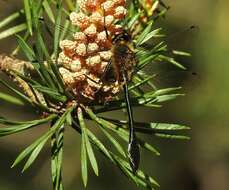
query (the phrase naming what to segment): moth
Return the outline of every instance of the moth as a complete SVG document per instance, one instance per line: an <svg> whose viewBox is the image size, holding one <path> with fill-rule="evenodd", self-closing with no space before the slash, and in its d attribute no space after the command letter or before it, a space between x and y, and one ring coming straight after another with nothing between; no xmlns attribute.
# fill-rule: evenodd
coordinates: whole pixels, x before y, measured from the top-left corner
<svg viewBox="0 0 229 190"><path fill-rule="evenodd" d="M131 47L131 37L128 33L127 31L123 31L123 32L119 34L114 36L112 40L112 49L113 56L108 65L103 75L101 80L105 82L105 83L118 81L122 85L125 98L127 114L128 114L129 139L128 147L129 161L133 172L134 174L137 170L139 166L140 160L140 152L138 143L137 138L135 132L133 114L128 87L128 82L132 80L131 79L134 69L135 64L136 66L136 61L134 53Z"/></svg>

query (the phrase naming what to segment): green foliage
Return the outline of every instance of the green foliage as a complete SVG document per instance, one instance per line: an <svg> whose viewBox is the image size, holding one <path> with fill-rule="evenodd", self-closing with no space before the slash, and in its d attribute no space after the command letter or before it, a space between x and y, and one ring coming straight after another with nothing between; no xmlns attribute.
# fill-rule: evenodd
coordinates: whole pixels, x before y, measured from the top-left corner
<svg viewBox="0 0 229 190"><path fill-rule="evenodd" d="M0 40L8 37L23 31L27 29L27 27L25 23L23 23L18 25L17 25L0 33Z"/></svg>
<svg viewBox="0 0 229 190"><path fill-rule="evenodd" d="M28 169L37 157L43 147L46 143L61 127L66 122L66 118L67 114L73 110L73 107L71 107L63 114L61 116L50 129L33 143L23 151L22 151L16 159L12 166L13 167L17 165L23 160L27 157L29 156L29 158L26 163L22 171L24 172L27 168Z"/></svg>
<svg viewBox="0 0 229 190"><path fill-rule="evenodd" d="M53 189L58 190L63 190L62 177L62 161L63 153L64 135L64 125L62 125L56 132L56 133L52 135L51 140L51 154L52 152L51 159L51 167L52 175ZM70 112L67 114L68 115Z"/></svg>
<svg viewBox="0 0 229 190"><path fill-rule="evenodd" d="M0 99L7 102L17 105L24 105L24 102L20 99L5 93L0 92Z"/></svg>
<svg viewBox="0 0 229 190"><path fill-rule="evenodd" d="M31 11L31 7L30 9L31 5L30 0L24 0L24 8L27 24L27 25L30 35L32 35L33 34L32 29L32 21L31 16L32 18Z"/></svg>
<svg viewBox="0 0 229 190"><path fill-rule="evenodd" d="M95 174L99 175L99 170L93 147L120 169L122 173L137 185L149 189L160 186L154 179L139 169L136 173L133 173L128 161L127 153L120 140L126 144L129 142L129 135L128 122L123 120L107 118L97 115L110 111L118 110L122 111L126 107L126 103L121 94L105 105L97 102L92 102L89 106L78 104L77 99L65 90L64 84L56 63L59 51L59 41L67 36L70 30L70 24L68 19L61 28L62 15L69 15L70 11L75 10L75 2L70 0L63 1L43 0L45 1L24 0L24 9L14 13L0 22L0 29L7 26L19 18L23 20L21 24L4 29L0 34L0 39L15 35L18 43L18 47L16 53L22 51L33 67L33 71L27 75L20 74L15 71L11 71L10 75L19 78L27 84L35 99L31 99L26 93L20 91L14 87L1 80L0 83L11 90L17 97L0 92L0 99L18 105L34 106L41 115L46 116L42 119L22 122L8 120L0 117L0 123L9 127L0 127L0 136L4 136L27 130L42 124L47 124L51 127L40 137L19 154L12 166L13 168L28 157L22 171L27 170L34 162L49 139L51 139L51 162L53 189L60 190L64 188L62 182L62 165L64 134L64 128L68 126L73 127L77 132L81 134L81 165L82 177L85 188L88 181L88 159ZM156 17L149 18L144 24L141 20L141 16L146 16L144 10L141 10L141 1L136 0L130 4L129 13L124 22L122 23L126 29L136 33L133 36L133 46L137 61L134 76L128 89L132 93L131 100L132 107L137 107L141 106L151 108L160 107L162 103L172 100L184 94L176 92L182 88L178 87L160 89L153 82L156 73L147 73L145 68L156 63L168 62L181 69L186 69L183 65L177 62L174 58L169 56L167 46L163 39L162 28L155 28L154 24L158 19L164 15L167 10L165 7ZM137 133L169 139L183 139L187 141L188 137L178 134L190 128L183 125L162 123L153 123L135 122L134 128ZM114 148L109 150L104 143L94 134L89 129L86 121L93 121ZM48 25L49 20L55 24L53 40L50 46L44 39L43 24ZM159 151L152 145L147 142L142 138L138 137L137 139L141 149L144 149L159 157ZM189 54L181 51L174 50L172 54L182 56L189 56ZM46 17L48 17L48 21L41 22L39 18ZM35 40L34 49L30 41L33 37ZM25 30L24 37L17 34ZM138 31L133 30L138 23ZM153 43L155 38L158 38L155 43Z"/></svg>
<svg viewBox="0 0 229 190"><path fill-rule="evenodd" d="M33 104L30 98L25 95L18 90L8 84L4 81L0 79L0 84L1 84L8 88L9 89L19 97L20 97L20 99L26 103L28 103Z"/></svg>
<svg viewBox="0 0 229 190"><path fill-rule="evenodd" d="M34 61L36 56L35 55L34 51L33 51L22 37L18 35L16 35L17 42L23 52L31 63L32 62ZM36 66L34 63L34 67L36 68Z"/></svg>
<svg viewBox="0 0 229 190"><path fill-rule="evenodd" d="M50 0L44 0L43 3L44 10L51 21L51 22L55 23L55 19L54 14L50 6Z"/></svg>
<svg viewBox="0 0 229 190"><path fill-rule="evenodd" d="M43 124L44 124L52 120L57 117L54 113L46 118L42 119L29 121L23 122L13 121L2 118L0 118L0 124L2 124L7 126L9 127L1 127L0 130L0 136L4 136L9 135L23 131L37 126Z"/></svg>
<svg viewBox="0 0 229 190"><path fill-rule="evenodd" d="M81 129L82 135L81 150L81 154L82 156L81 161L82 175L85 187L86 187L87 183L87 155L89 159L92 167L94 171L94 172L98 177L98 169L97 162L95 158L95 156L93 150L91 146L91 144L88 138L88 134L86 126L84 121L83 114L81 108L78 108L78 117L80 126L82 130Z"/></svg>

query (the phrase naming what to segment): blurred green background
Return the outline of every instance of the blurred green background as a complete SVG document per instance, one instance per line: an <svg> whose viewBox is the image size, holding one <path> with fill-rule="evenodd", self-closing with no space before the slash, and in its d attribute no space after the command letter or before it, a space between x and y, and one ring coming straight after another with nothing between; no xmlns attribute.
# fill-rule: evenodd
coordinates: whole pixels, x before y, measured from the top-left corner
<svg viewBox="0 0 229 190"><path fill-rule="evenodd" d="M146 152L142 152L142 167L158 180L161 185L161 190L229 190L229 184L229 103L228 99L229 83L229 36L229 8L229 0L203 0L199 1L187 0L166 0L171 7L165 19L156 24L164 27L164 31L168 34L168 41L171 48L178 48L191 52L194 56L181 61L188 67L188 71L182 73L166 69L158 80L163 85L182 85L186 96L164 105L163 108L151 111L143 109L137 111L137 120L143 120L167 122L174 122L186 124L192 127L190 135L192 139L187 142L152 139L153 144L161 150L161 157L156 157ZM45 126L36 129L8 137L0 138L0 190L13 190L17 189L24 190L46 190L51 189L51 178L49 162L49 151L48 146L41 154L30 170L21 175L20 167L9 169L17 154L45 130ZM83 189L80 171L80 139L78 134L74 133L72 129L67 129L65 137L64 176L64 181L67 190ZM104 190L127 189L134 190L138 189L123 176L120 172L101 156L97 153L99 159L100 177L95 177L91 170L87 190ZM0 111L2 115L15 119L31 119L36 117L31 110L12 106L0 101ZM0 19L21 7L21 1L11 0L4 1L0 0ZM0 42L0 53L9 53L15 45L15 39L11 38ZM185 30L192 25L197 26L192 30ZM6 90L1 87L1 91Z"/></svg>

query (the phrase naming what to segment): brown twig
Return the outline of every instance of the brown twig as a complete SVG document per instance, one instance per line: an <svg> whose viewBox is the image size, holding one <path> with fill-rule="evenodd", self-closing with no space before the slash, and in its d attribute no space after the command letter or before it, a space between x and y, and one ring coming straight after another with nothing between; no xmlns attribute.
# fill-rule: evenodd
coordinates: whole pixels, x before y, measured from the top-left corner
<svg viewBox="0 0 229 190"><path fill-rule="evenodd" d="M27 75L28 71L30 71L34 70L34 69L31 63L18 59L2 54L0 54L0 73L1 71L3 72L10 76L12 79L13 77L13 81L17 82L18 86L23 90L32 101L38 103L38 99L37 98L38 94L35 90L31 88L29 84L25 82L22 78L16 75L15 73L18 73L25 76Z"/></svg>

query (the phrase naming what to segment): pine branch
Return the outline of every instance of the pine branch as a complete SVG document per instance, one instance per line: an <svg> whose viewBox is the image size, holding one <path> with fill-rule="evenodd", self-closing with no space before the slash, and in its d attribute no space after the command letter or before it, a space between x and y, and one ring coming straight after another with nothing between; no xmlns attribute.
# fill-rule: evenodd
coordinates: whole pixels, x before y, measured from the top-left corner
<svg viewBox="0 0 229 190"><path fill-rule="evenodd" d="M0 99L21 106L33 106L41 118L31 121L13 121L0 117L0 124L4 125L0 130L0 137L28 130L43 124L52 125L49 129L24 150L17 158L12 166L12 168L28 157L22 171L27 170L35 161L45 145L51 138L51 166L53 190L64 190L62 171L62 164L64 145L64 129L69 126L73 127L81 136L81 168L84 187L88 182L88 162L95 174L99 174L98 163L94 152L94 148L119 169L127 178L138 186L148 189L153 189L160 186L152 177L144 173L141 169L136 167L134 172L128 159L127 146L131 147L130 136L135 137L134 141L139 148L150 152L159 157L160 152L152 145L135 134L139 133L161 138L185 140L190 139L182 134L190 128L184 125L150 122L136 122L131 116L132 107L160 108L162 103L184 95L177 92L181 87L173 87L161 89L154 84L153 80L156 75L155 73L149 73L147 68L154 64L165 62L172 64L181 69L185 69L183 65L177 62L173 56L190 56L186 52L173 50L170 54L164 39L162 28L156 28L154 23L164 16L169 7L160 0L145 1L133 0L127 8L125 1L112 2L107 0L103 6L100 1L90 1L84 0L75 2L71 0L50 0L38 1L24 0L24 7L0 22L0 29L7 27L0 34L0 39L16 35L18 45L12 54L16 55L22 51L26 58L22 60L0 54L0 70L16 82L20 90L0 79L0 84L11 90L15 96L0 92ZM110 111L118 110L124 114L127 107L129 115L129 121L103 117L103 113ZM94 122L108 141L112 148L108 148L88 127L88 121ZM51 44L46 42L45 30L53 40ZM11 27L12 22L20 18L22 23ZM93 13L96 19L91 17L88 13ZM125 85L125 99L122 90ZM35 43L31 44L30 39L35 39ZM21 37L17 34L24 31ZM66 20L65 15L71 19ZM129 157L133 158L134 152ZM60 25L64 20L64 26Z"/></svg>

